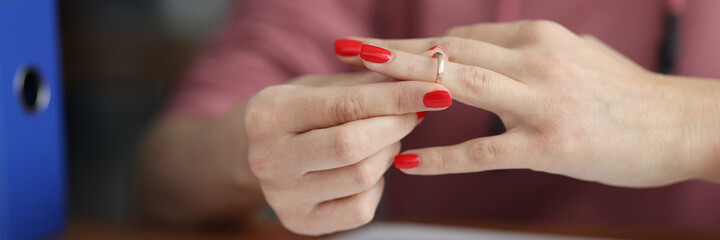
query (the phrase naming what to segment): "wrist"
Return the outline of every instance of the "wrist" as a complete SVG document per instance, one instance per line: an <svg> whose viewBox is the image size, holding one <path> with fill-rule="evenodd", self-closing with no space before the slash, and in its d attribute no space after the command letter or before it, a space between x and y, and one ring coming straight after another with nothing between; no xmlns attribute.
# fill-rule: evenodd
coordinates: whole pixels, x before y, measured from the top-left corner
<svg viewBox="0 0 720 240"><path fill-rule="evenodd" d="M710 133L706 135L708 143L707 150L708 150L706 162L707 164L707 171L702 177L703 179L715 182L720 184L720 82L715 80L707 80L708 90L710 95L707 113L709 117Z"/></svg>
<svg viewBox="0 0 720 240"><path fill-rule="evenodd" d="M692 78L672 76L664 76L672 82L671 87L680 92L678 100L680 104L680 111L677 113L682 119L680 127L682 127L681 158L677 160L678 164L686 165L690 171L688 178L695 179L701 179L720 183L720 82L708 79Z"/></svg>

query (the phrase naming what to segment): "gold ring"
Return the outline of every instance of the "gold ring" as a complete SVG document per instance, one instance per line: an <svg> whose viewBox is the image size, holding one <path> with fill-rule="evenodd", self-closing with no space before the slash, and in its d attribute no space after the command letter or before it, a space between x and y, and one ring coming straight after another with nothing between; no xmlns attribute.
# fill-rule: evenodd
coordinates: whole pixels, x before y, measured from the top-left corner
<svg viewBox="0 0 720 240"><path fill-rule="evenodd" d="M437 73L435 83L442 83L442 80L444 72L445 64L445 60L441 52L435 52L434 55L435 58L437 58Z"/></svg>

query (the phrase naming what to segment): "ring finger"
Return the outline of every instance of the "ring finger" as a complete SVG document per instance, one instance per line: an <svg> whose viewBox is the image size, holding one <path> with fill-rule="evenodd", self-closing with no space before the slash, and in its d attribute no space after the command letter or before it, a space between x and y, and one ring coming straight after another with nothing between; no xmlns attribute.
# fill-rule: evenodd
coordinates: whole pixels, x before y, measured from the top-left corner
<svg viewBox="0 0 720 240"><path fill-rule="evenodd" d="M517 66L518 60L522 57L518 51L489 43L472 39L450 36L435 38L403 39L392 39L360 38L356 39L367 45L377 46L389 49L393 49L415 54L421 54L425 56L432 56L432 51L428 54L425 53L440 45L449 56L449 60L457 63L474 66L480 66L484 68L498 72L509 74L516 72L520 72ZM340 60L351 65L364 66L359 51L357 56L340 56ZM467 54L479 52L483 54Z"/></svg>
<svg viewBox="0 0 720 240"><path fill-rule="evenodd" d="M525 83L518 81L499 73L481 67L471 66L446 61L442 84L449 89L456 99L467 104L497 113L522 111L530 106L532 93ZM364 44L361 55L367 68L371 70L396 79L413 80L435 82L438 72L437 65L439 60L433 58L412 54L402 51L382 48Z"/></svg>

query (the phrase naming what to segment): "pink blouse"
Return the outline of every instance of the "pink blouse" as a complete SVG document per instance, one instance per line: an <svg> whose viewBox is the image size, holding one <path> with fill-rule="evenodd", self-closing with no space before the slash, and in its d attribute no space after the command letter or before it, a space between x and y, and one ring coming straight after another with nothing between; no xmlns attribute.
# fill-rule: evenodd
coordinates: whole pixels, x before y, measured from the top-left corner
<svg viewBox="0 0 720 240"><path fill-rule="evenodd" d="M168 114L207 118L216 116L245 101L264 87L283 83L294 77L305 74L326 74L357 70L338 61L333 51L333 40L350 36L362 36L386 38L408 38L437 36L454 26L496 21L510 21L520 19L546 19L558 22L577 33L594 35L648 69L657 69L660 50L665 29L665 16L671 10L681 15L679 56L676 61L675 74L681 75L720 78L720 25L720 1L709 0L677 1L655 0L614 0L592 1L558 0L460 0L445 1L414 0L362 0L346 1L316 0L294 1L272 0L244 0L236 3L230 20L220 33L196 60L170 106ZM386 189L380 215L399 218L467 219L513 221L550 221L562 223L599 224L666 225L701 227L720 227L720 186L700 181L692 181L654 189L624 189L526 170L502 170L479 173L438 176L408 176L392 168L387 175ZM492 113L457 103L448 110L430 113L419 127L402 142L405 148L454 144L473 138L497 133L499 121Z"/></svg>

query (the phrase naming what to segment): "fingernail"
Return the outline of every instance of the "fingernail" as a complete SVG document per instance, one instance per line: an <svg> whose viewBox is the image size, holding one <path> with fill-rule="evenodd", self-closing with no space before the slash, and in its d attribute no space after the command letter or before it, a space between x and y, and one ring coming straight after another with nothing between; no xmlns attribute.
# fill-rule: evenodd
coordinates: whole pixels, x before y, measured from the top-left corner
<svg viewBox="0 0 720 240"><path fill-rule="evenodd" d="M382 48L366 44L362 46L360 55L362 59L372 62L377 63L384 63L390 61L392 54L391 52L383 48Z"/></svg>
<svg viewBox="0 0 720 240"><path fill-rule="evenodd" d="M344 56L356 56L360 54L363 43L360 41L349 39L339 39L335 41L335 51L337 55Z"/></svg>
<svg viewBox="0 0 720 240"><path fill-rule="evenodd" d="M427 111L423 111L421 112L417 112L416 115L417 113L417 118L419 119L423 119L427 113Z"/></svg>
<svg viewBox="0 0 720 240"><path fill-rule="evenodd" d="M395 157L395 167L401 169L406 169L416 167L419 163L419 158L417 155L413 154L400 154Z"/></svg>
<svg viewBox="0 0 720 240"><path fill-rule="evenodd" d="M426 107L433 108L443 108L452 106L452 99L448 91L440 90L438 91L434 91L426 94L423 99L423 102Z"/></svg>

